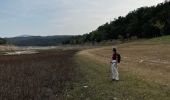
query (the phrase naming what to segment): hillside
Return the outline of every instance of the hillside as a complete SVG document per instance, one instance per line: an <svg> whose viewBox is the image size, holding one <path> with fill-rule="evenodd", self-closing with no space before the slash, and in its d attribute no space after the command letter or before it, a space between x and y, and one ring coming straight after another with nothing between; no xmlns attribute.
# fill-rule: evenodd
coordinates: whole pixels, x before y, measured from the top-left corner
<svg viewBox="0 0 170 100"><path fill-rule="evenodd" d="M121 40L124 41L134 39L138 39L149 38L158 37L170 34L170 1L166 1L155 6L147 7L142 7L129 12L126 16L120 16L112 21L108 23L106 23L100 26L95 30L86 34L78 36L76 36L71 39L67 41L64 42L67 44L74 44L95 43L99 43L103 41Z"/></svg>
<svg viewBox="0 0 170 100"><path fill-rule="evenodd" d="M9 38L5 38L9 44L12 44L18 46L49 46L58 45L62 43L62 42L67 40L72 36L66 36L62 35L64 36L24 36Z"/></svg>
<svg viewBox="0 0 170 100"><path fill-rule="evenodd" d="M7 41L5 40L6 39L0 38L0 45L6 44Z"/></svg>

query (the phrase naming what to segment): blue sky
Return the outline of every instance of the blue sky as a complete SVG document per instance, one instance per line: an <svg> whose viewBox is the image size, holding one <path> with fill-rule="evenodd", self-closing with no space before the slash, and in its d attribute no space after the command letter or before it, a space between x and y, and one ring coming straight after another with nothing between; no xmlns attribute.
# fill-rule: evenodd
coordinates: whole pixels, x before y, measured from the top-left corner
<svg viewBox="0 0 170 100"><path fill-rule="evenodd" d="M11 37L21 35L44 35L42 36L51 35L75 35L87 33L91 31L96 29L98 26L110 21L119 16L124 16L130 11L140 7L146 6L150 6L155 5L164 1L165 0L0 0L0 37Z"/></svg>

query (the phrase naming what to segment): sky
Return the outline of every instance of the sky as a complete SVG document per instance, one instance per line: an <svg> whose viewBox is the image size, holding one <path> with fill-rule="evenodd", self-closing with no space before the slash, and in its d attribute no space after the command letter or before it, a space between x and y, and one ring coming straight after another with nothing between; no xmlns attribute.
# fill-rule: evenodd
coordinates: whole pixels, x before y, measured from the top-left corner
<svg viewBox="0 0 170 100"><path fill-rule="evenodd" d="M113 20L119 16L124 16L129 13L128 12L144 6L151 6L155 5L164 1L165 0L0 0L0 37L11 37L23 35L39 35L43 36L52 35L79 35L83 34L88 33L94 30L99 26L107 22L113 21Z"/></svg>

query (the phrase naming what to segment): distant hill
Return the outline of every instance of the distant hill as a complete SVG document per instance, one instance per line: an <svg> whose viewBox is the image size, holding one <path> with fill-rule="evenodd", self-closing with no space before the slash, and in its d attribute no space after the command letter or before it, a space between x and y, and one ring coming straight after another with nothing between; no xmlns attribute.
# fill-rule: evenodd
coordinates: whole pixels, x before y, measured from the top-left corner
<svg viewBox="0 0 170 100"><path fill-rule="evenodd" d="M18 37L32 37L32 35L18 35L20 36L15 36Z"/></svg>
<svg viewBox="0 0 170 100"><path fill-rule="evenodd" d="M62 42L67 40L73 36L66 36L62 35L64 36L21 36L10 38L5 38L6 41L10 44L12 44L18 46L52 46L61 44Z"/></svg>

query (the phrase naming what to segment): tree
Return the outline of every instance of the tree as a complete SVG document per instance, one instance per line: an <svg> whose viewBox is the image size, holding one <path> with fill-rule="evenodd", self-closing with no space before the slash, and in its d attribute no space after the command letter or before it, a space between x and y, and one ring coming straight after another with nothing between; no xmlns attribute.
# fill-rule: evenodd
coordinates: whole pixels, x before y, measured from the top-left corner
<svg viewBox="0 0 170 100"><path fill-rule="evenodd" d="M77 41L77 43L92 42L92 43L99 42L107 40L107 41L110 40L117 39L126 40L130 39L134 37L141 38L150 38L165 35L170 34L170 1L166 1L166 2L158 4L157 6L146 7L142 7L130 12L125 16L121 16L115 19L109 23L106 23L100 26L94 31L93 31L88 34L83 35L79 37L79 40L76 39L78 38L72 38L73 40L71 41Z"/></svg>
<svg viewBox="0 0 170 100"><path fill-rule="evenodd" d="M5 44L8 42L4 39L0 38L0 45Z"/></svg>

